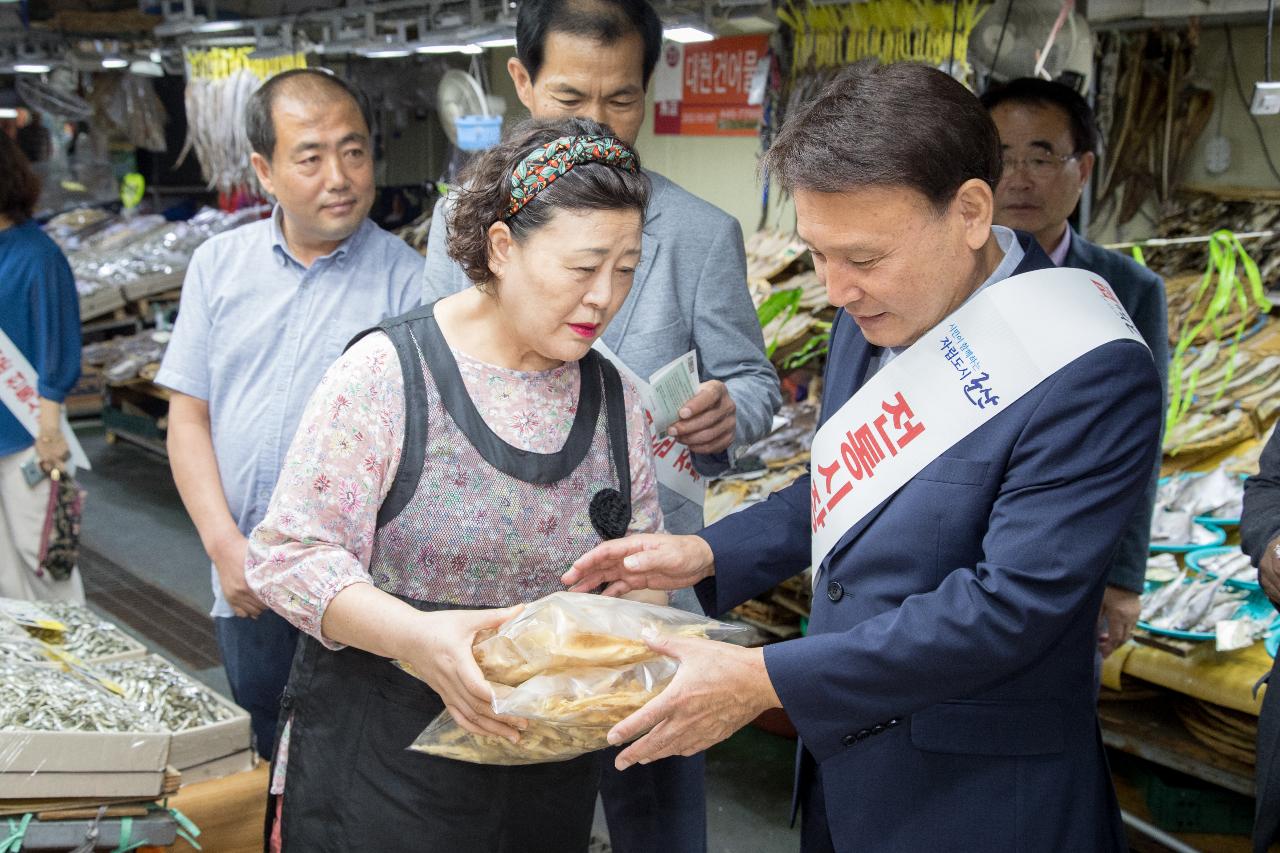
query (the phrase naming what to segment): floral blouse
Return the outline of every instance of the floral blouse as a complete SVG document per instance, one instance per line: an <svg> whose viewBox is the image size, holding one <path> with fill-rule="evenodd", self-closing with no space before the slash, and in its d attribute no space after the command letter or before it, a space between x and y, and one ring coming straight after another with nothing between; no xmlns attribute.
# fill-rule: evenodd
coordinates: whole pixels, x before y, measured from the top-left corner
<svg viewBox="0 0 1280 853"><path fill-rule="evenodd" d="M386 335L374 334L362 339L328 369L309 401L288 454L266 516L250 536L245 580L269 607L331 649L341 647L322 636L321 622L325 608L335 595L353 583L373 583L367 570L373 548L377 512L394 479L399 464L405 425L404 380L394 347ZM567 440L576 411L580 368L575 361L546 371L522 372L488 364L453 350L465 387L487 425L508 444L537 453L557 452ZM651 451L652 438L635 388L624 378L633 509L630 532L657 532L663 528ZM472 493L458 495L459 500L477 505L484 503L483 480L477 480Z"/></svg>

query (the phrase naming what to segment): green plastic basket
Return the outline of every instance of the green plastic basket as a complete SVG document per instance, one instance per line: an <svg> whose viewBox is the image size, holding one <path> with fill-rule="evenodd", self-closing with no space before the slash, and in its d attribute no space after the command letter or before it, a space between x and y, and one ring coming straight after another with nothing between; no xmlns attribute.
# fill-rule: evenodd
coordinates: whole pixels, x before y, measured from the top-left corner
<svg viewBox="0 0 1280 853"><path fill-rule="evenodd" d="M1145 780L1146 801L1156 825L1165 831L1176 832L1248 835L1251 831L1254 819L1254 800L1245 796L1190 777L1156 771L1149 774Z"/></svg>

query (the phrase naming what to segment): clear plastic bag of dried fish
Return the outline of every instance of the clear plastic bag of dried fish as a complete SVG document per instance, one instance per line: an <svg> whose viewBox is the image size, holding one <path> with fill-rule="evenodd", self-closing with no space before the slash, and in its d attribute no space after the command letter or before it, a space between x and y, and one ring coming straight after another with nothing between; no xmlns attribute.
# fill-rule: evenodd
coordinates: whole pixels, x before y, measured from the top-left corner
<svg viewBox="0 0 1280 853"><path fill-rule="evenodd" d="M460 727L443 711L410 747L420 752L475 763L512 765L564 760L605 747L607 731L659 693L676 674L677 662L650 651L645 639L665 635L725 640L745 633L745 629L670 608L626 600L579 593L559 592L527 605L519 615L476 643L472 652L494 691L493 707L496 713L522 717L530 722L516 745L502 738L473 735Z"/></svg>
<svg viewBox="0 0 1280 853"><path fill-rule="evenodd" d="M125 698L159 721L164 729L171 732L178 732L231 719L236 716L236 712L211 690L183 674L162 658L152 656L141 659L103 664L97 669L123 689Z"/></svg>
<svg viewBox="0 0 1280 853"><path fill-rule="evenodd" d="M0 731L158 732L162 730L156 720L101 683L78 673L41 665L15 662L0 662L0 682L7 688L0 692Z"/></svg>

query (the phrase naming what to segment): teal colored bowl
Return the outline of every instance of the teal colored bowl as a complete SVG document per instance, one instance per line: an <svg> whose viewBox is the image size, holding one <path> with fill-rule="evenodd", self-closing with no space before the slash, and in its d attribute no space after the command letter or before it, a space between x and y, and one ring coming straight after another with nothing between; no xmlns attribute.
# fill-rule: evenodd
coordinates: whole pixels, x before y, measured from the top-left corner
<svg viewBox="0 0 1280 853"><path fill-rule="evenodd" d="M1209 577L1217 577L1214 573L1202 568L1201 561L1207 560L1218 555L1228 553L1241 553L1240 548L1235 546L1215 546L1201 548L1187 553L1184 558L1186 565L1193 570ZM1261 591L1261 586L1255 582L1230 579L1225 581L1226 585L1251 591Z"/></svg>
<svg viewBox="0 0 1280 853"><path fill-rule="evenodd" d="M1149 549L1151 553L1187 553L1202 549L1224 545L1227 538L1226 531L1215 523L1203 523L1196 521L1202 527L1212 532L1215 537L1214 541L1201 544L1151 544Z"/></svg>

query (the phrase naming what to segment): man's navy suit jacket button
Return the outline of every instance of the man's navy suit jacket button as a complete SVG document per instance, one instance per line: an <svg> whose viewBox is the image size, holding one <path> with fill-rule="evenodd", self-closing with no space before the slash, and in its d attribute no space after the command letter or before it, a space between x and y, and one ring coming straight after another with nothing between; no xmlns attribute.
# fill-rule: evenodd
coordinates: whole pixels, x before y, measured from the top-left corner
<svg viewBox="0 0 1280 853"><path fill-rule="evenodd" d="M856 741L856 737L852 734L847 734L842 739L842 744L846 746L852 746Z"/></svg>
<svg viewBox="0 0 1280 853"><path fill-rule="evenodd" d="M833 580L829 582L827 589L827 596L832 603L837 602L843 597L844 593L843 586L837 581Z"/></svg>

